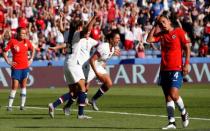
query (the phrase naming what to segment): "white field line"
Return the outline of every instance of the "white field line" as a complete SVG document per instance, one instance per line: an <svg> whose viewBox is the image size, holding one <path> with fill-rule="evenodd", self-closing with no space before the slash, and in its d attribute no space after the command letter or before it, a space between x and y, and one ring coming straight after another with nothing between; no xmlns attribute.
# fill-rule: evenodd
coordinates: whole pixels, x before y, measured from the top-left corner
<svg viewBox="0 0 210 131"><path fill-rule="evenodd" d="M111 114L126 115L135 116L139 116L154 117L159 117L164 118L169 116L161 115L147 114L137 113L133 113L121 112L105 111L97 111L89 110L85 110L85 112L89 112L100 113ZM191 117L188 119L193 120L197 120L206 121L210 121L210 119L208 118L201 118ZM27 109L31 109L44 110L48 110L48 108L42 107L26 107ZM62 110L64 109L58 108L55 109L58 110ZM19 106L18 106L14 106L12 107L19 108ZM75 109L71 110L74 111L78 111ZM179 119L182 117L176 117L174 118L179 118Z"/></svg>

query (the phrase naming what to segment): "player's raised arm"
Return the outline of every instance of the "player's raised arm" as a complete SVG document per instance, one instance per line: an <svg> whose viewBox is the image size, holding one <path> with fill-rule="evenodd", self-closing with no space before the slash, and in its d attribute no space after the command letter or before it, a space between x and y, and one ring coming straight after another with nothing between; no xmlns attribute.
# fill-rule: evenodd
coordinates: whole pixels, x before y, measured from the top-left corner
<svg viewBox="0 0 210 131"><path fill-rule="evenodd" d="M96 21L96 19L98 16L98 12L96 11L94 11L94 15L90 20L85 26L87 29L88 27L89 32L91 30L93 26Z"/></svg>
<svg viewBox="0 0 210 131"><path fill-rule="evenodd" d="M52 50L56 50L66 48L66 44L64 43L62 44L57 45L54 47L49 47L48 49Z"/></svg>
<svg viewBox="0 0 210 131"><path fill-rule="evenodd" d="M152 43L156 41L155 38L155 36L154 36L158 29L159 28L157 22L158 24L157 20L148 34L146 41L149 43Z"/></svg>

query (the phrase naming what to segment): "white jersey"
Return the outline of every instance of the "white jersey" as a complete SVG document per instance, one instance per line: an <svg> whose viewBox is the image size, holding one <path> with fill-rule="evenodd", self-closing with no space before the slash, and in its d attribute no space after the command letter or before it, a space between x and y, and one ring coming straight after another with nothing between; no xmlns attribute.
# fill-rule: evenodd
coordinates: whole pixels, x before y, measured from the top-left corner
<svg viewBox="0 0 210 131"><path fill-rule="evenodd" d="M73 53L68 56L67 57L67 58L70 63L68 64L73 65L78 64L82 65L89 60L90 56L90 52L92 48L92 47L96 46L98 42L95 40L91 38L85 39L87 38L81 38L79 42L74 44L72 48L73 48L72 52Z"/></svg>
<svg viewBox="0 0 210 131"><path fill-rule="evenodd" d="M66 80L68 84L72 84L76 83L80 80L82 79L86 79L82 68L83 68L83 64L87 62L89 60L90 56L90 54L91 48L95 46L98 42L91 38L85 39L87 38L81 38L79 42L74 44L72 48L73 48L72 53L72 54L67 55L64 64L64 73Z"/></svg>
<svg viewBox="0 0 210 131"><path fill-rule="evenodd" d="M111 57L114 53L114 47L113 47L110 49L109 43L102 43L97 47L97 51L100 55L100 58L96 61L96 65L104 65L109 58L111 58Z"/></svg>
<svg viewBox="0 0 210 131"><path fill-rule="evenodd" d="M97 73L98 72L102 74L107 74L107 72L105 68L105 64L108 59L111 58L114 53L114 49L115 50L113 46L110 50L110 46L109 43L102 43L100 44L99 44L96 51L100 54L100 58L96 61L95 61ZM96 77L95 73L89 64L89 68L88 68L85 70L84 71L86 77L88 82L89 82Z"/></svg>

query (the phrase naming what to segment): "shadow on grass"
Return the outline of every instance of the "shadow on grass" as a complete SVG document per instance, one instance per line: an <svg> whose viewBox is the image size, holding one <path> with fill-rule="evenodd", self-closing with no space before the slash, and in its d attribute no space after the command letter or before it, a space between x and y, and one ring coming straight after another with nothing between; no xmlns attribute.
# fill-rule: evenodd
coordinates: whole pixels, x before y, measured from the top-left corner
<svg viewBox="0 0 210 131"><path fill-rule="evenodd" d="M0 121L1 119L4 120L12 120L25 119L23 120L30 119L45 119L45 117L0 117Z"/></svg>
<svg viewBox="0 0 210 131"><path fill-rule="evenodd" d="M126 130L132 130L137 129L135 130L139 129L137 130L141 129L156 130L161 129L159 128L146 128L142 127L136 128L122 127L109 127L103 126L105 127L100 126L102 127L91 126L85 127L71 126L18 126L14 128L20 128L31 129L36 128L36 129L40 128L44 129L47 128L45 129L50 128L55 128L60 129L58 128L64 129L62 128L67 128L74 129L72 128L81 129L108 129L112 130L110 129Z"/></svg>
<svg viewBox="0 0 210 131"><path fill-rule="evenodd" d="M27 113L29 114L10 114L10 116L2 116L1 115L0 120L13 120L11 119L15 120L19 120L24 119L25 120L26 119L30 120L31 119L51 119L48 114L31 114ZM61 117L65 115L64 114L56 114L56 116L60 116L55 118L58 119L64 119L68 117ZM76 117L76 115L71 114L71 116Z"/></svg>

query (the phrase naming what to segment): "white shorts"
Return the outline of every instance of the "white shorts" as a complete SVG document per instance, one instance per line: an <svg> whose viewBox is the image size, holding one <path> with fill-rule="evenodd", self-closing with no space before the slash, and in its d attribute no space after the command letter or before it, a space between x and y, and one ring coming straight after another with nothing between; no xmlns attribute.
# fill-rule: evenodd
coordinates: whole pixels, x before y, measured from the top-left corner
<svg viewBox="0 0 210 131"><path fill-rule="evenodd" d="M93 80L96 76L95 73L92 68L90 64L86 65L85 69L83 66L83 69L86 79L88 83ZM102 66L101 65L97 65L96 68L97 72L99 72L101 74L107 74L107 73L106 69Z"/></svg>
<svg viewBox="0 0 210 131"><path fill-rule="evenodd" d="M80 81L78 80L84 79L85 81L85 76L83 70L82 71L82 66L78 64L76 65L69 65L68 63L64 63L64 74L66 81L67 84L74 84L78 82Z"/></svg>

